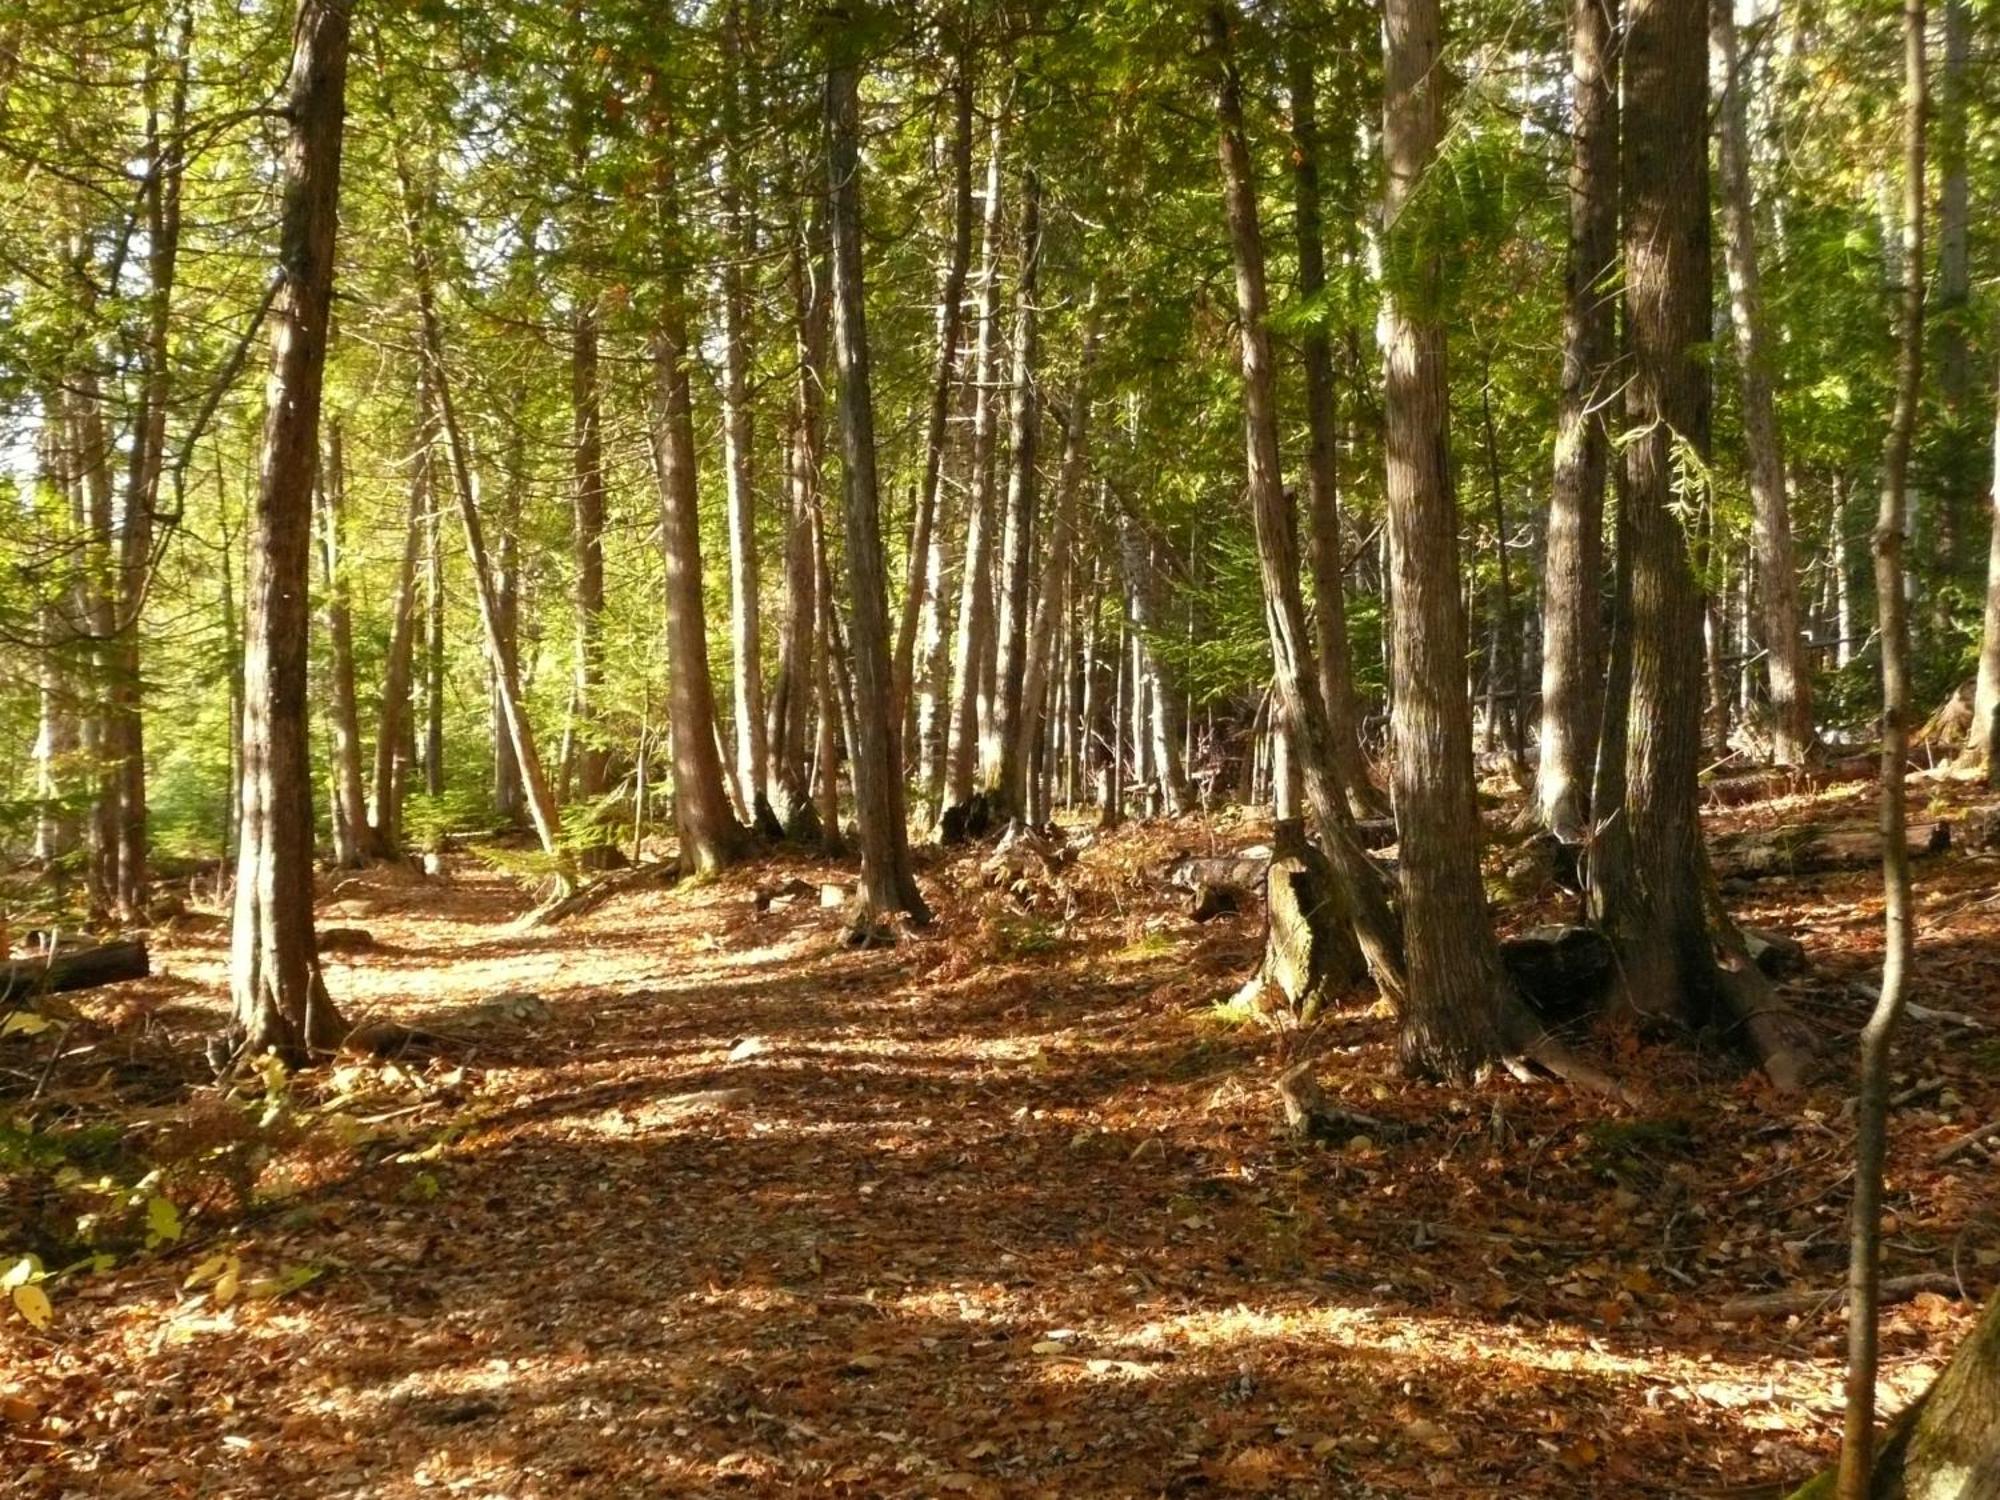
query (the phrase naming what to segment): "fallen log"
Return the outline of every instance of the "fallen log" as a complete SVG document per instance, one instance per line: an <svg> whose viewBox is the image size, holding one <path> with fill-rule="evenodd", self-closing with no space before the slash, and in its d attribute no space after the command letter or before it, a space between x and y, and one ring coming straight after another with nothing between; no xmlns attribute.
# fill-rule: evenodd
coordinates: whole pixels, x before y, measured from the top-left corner
<svg viewBox="0 0 2000 1500"><path fill-rule="evenodd" d="M1935 1167L1946 1165L1962 1154L1988 1141L2000 1136L2000 1120L1993 1120L1958 1137L1940 1149L1933 1155L1931 1164Z"/></svg>
<svg viewBox="0 0 2000 1500"><path fill-rule="evenodd" d="M1746 1321L1763 1316L1782 1316L1831 1310L1846 1306L1847 1288L1844 1284L1838 1287L1792 1290L1742 1297L1724 1304L1715 1314L1720 1321ZM1908 1300L1928 1291L1953 1296L1962 1295L1958 1279L1949 1273L1922 1273L1913 1275L1883 1279L1878 1296L1883 1305Z"/></svg>
<svg viewBox="0 0 2000 1500"><path fill-rule="evenodd" d="M129 939L71 950L57 950L53 955L19 960L0 965L0 1002L37 994L87 989L125 980L148 977L150 970L149 956L143 940Z"/></svg>
<svg viewBox="0 0 2000 1500"><path fill-rule="evenodd" d="M1797 825L1727 835L1711 843L1710 863L1718 880L1754 880L1878 866L1883 856L1880 831L1869 824L1832 827ZM1911 857L1924 857L1948 851L1953 837L1950 822L1939 820L1909 824L1908 838Z"/></svg>

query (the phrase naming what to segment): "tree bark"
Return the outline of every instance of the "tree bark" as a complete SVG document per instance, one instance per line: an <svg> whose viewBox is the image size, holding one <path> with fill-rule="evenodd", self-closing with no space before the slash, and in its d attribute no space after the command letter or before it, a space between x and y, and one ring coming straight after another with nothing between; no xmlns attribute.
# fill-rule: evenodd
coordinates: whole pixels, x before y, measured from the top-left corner
<svg viewBox="0 0 2000 1500"><path fill-rule="evenodd" d="M1908 507L1909 468L1921 394L1924 330L1926 65L1926 0L1904 0L1904 175L1898 381L1883 461L1883 482L1874 545L1882 688L1880 804L1883 846L1885 948L1880 991L1860 1038L1855 1183L1850 1212L1848 1367L1838 1493L1842 1500L1867 1500L1872 1490L1882 1198L1893 1037L1904 1008L1914 937L1910 862L1905 832L1905 765L1910 724L1909 645L1902 552Z"/></svg>
<svg viewBox="0 0 2000 1500"><path fill-rule="evenodd" d="M1217 67L1218 155L1235 267L1247 472L1278 697L1292 756L1297 760L1317 838L1332 870L1327 886L1335 927L1351 928L1361 953L1384 995L1399 1003L1405 998L1401 936L1380 879L1355 840L1344 793L1334 773L1326 708L1312 664L1300 581L1295 522L1285 498L1280 465L1274 362L1268 325L1268 295L1252 165L1245 137L1240 83L1232 49L1232 33L1239 18L1232 4L1218 3L1209 12L1209 33Z"/></svg>
<svg viewBox="0 0 2000 1500"><path fill-rule="evenodd" d="M241 832L231 950L232 1023L239 1057L273 1052L295 1064L336 1045L346 1029L324 988L314 940L311 787L307 708L308 578L312 491L332 293L350 19L348 0L301 0L295 22L287 111L289 131L283 158L279 256L284 280L272 304L273 348L259 490L251 521L250 572L246 590Z"/></svg>
<svg viewBox="0 0 2000 1500"><path fill-rule="evenodd" d="M417 387L416 441L409 461L411 466L404 550L400 563L378 712L372 776L373 804L369 850L375 858L392 858L400 851L401 807L406 770L402 748L410 721L418 584L418 562L433 501L435 418L428 377L420 375Z"/></svg>
<svg viewBox="0 0 2000 1500"><path fill-rule="evenodd" d="M1040 390L1038 373L1039 273L1041 257L1041 188L1039 174L1031 167L1023 169L1020 180L1019 264L1016 282L1009 434L1009 478L1002 546L994 704L981 759L987 785L997 789L1007 769L1004 763L1023 712L1023 692L1031 574L1039 495Z"/></svg>
<svg viewBox="0 0 2000 1500"><path fill-rule="evenodd" d="M1717 112L1718 157L1730 310L1738 350L1755 547L1775 760L1792 767L1807 762L1816 751L1810 672L1800 620L1797 573L1783 452L1761 289L1749 157L1746 82L1739 60L1733 0L1711 0L1711 49L1723 92Z"/></svg>
<svg viewBox="0 0 2000 1500"><path fill-rule="evenodd" d="M954 67L952 86L954 124L951 145L952 183L952 230L937 312L937 350L926 425L923 464L909 546L908 579L898 624L894 658L898 723L904 723L913 686L920 626L927 623L926 639L938 635L937 594L943 583L944 550L938 543L940 486L963 322L963 306L970 263L973 223L972 169L974 94L970 45L961 41Z"/></svg>
<svg viewBox="0 0 2000 1500"><path fill-rule="evenodd" d="M837 17L826 33L830 50L825 87L826 146L829 172L834 344L839 378L838 410L843 466L845 523L852 616L857 739L852 748L858 838L861 846L860 926L897 910L924 924L930 916L912 873L907 831L886 602L863 275L860 170L859 67Z"/></svg>
<svg viewBox="0 0 2000 1500"><path fill-rule="evenodd" d="M519 672L520 604L519 531L527 480L522 398L517 391L510 422L507 463L496 553L496 600L500 621L501 650ZM499 685L502 673L508 669L503 662L489 661L489 711L494 760L493 796L496 816L504 826L519 826L526 817L525 791L500 700Z"/></svg>
<svg viewBox="0 0 2000 1500"><path fill-rule="evenodd" d="M1706 139L1706 0L1632 0L1626 34L1623 157L1627 320L1633 365L1626 389L1626 425L1635 435L1627 445L1622 511L1629 573L1629 693L1622 805L1599 799L1592 877L1595 898L1621 960L1620 1002L1634 1011L1700 1022L1720 1018L1739 1028L1775 1083L1797 1084L1804 1056L1787 1016L1748 958L1741 935L1720 909L1697 822L1697 778L1700 764L1703 601L1676 506L1676 473L1706 458L1710 397L1702 351L1709 338L1711 309Z"/></svg>
<svg viewBox="0 0 2000 1500"><path fill-rule="evenodd" d="M718 872L740 854L745 836L730 807L716 745L716 722L703 599L696 447L688 363L690 354L683 254L678 243L679 201L669 143L658 165L661 216L676 238L661 248L661 308L652 341L656 403L653 426L656 474L661 496L671 742L682 876L706 878Z"/></svg>
<svg viewBox="0 0 2000 1500"><path fill-rule="evenodd" d="M601 722L603 683L603 623L606 605L603 538L606 495L599 382L598 315L593 295L583 292L572 315L571 376L573 464L572 542L575 568L574 603L576 627L573 720L575 738L576 797L583 803L586 820L607 789L608 755ZM611 847L601 831L587 833L581 858L587 868L602 868ZM495 654L514 657L503 623ZM501 677L512 671L518 684L518 664L502 663Z"/></svg>
<svg viewBox="0 0 2000 1500"><path fill-rule="evenodd" d="M998 520L994 506L993 459L996 431L994 392L997 368L999 243L1001 234L1002 122L996 118L992 133L986 182L977 344L974 363L974 408L966 531L949 707L950 719L944 806L963 806L973 793L977 766L981 678L993 640L993 542Z"/></svg>
<svg viewBox="0 0 2000 1500"><path fill-rule="evenodd" d="M1604 286L1617 256L1619 130L1616 31L1619 0L1570 0L1572 147L1568 192L1569 227L1554 475L1545 554L1540 727L1535 806L1542 825L1564 842L1583 842L1592 816L1594 765L1604 708L1604 655L1600 637L1603 496L1609 443L1601 408L1615 351L1615 294Z"/></svg>
<svg viewBox="0 0 2000 1500"><path fill-rule="evenodd" d="M1374 781L1361 746L1347 630L1337 442L1337 407L1330 335L1321 321L1314 319L1301 336L1308 443L1306 470L1309 555L1313 580L1314 627L1320 692L1326 704L1333 764L1355 818L1387 815L1389 803ZM1299 294L1307 302L1324 295L1326 283L1320 184L1320 143L1313 53L1299 34L1288 49L1295 216Z"/></svg>
<svg viewBox="0 0 2000 1500"><path fill-rule="evenodd" d="M361 763L361 744L353 650L349 576L344 554L345 470L341 423L336 417L329 425L318 490L322 502L320 549L326 595L323 617L329 644L329 718L332 732L331 775L331 823L336 865L358 867L366 857L367 815Z"/></svg>

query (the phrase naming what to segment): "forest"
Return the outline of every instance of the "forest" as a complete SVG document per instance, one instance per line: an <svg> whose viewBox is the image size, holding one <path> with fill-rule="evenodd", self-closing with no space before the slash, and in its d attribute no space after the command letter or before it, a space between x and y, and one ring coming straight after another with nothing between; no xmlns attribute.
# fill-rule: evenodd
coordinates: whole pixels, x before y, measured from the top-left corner
<svg viewBox="0 0 2000 1500"><path fill-rule="evenodd" d="M28 1496L1269 1495L2000 1499L2000 35L1991 0L0 0L0 1493Z"/></svg>

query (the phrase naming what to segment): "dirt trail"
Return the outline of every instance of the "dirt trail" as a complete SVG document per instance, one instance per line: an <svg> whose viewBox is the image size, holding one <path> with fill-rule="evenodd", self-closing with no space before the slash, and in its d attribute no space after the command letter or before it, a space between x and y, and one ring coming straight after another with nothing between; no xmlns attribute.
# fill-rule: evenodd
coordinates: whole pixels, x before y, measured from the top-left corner
<svg viewBox="0 0 2000 1500"><path fill-rule="evenodd" d="M1133 872L1164 852L1158 834L1097 849L1026 909L962 864L925 872L942 899L939 933L866 955L841 948L836 914L809 902L756 914L751 887L819 867L761 867L700 890L637 893L556 930L520 933L512 888L467 866L442 885L364 876L329 894L321 923L366 927L379 947L327 961L344 1004L446 1034L445 1056L405 1063L417 1122L401 1154L306 1191L227 1238L127 1266L65 1299L58 1327L32 1350L0 1344L0 1370L62 1419L61 1432L8 1446L15 1494L251 1496L1020 1495L1663 1496L1801 1471L1829 1449L1837 1395L1837 1319L1721 1328L1710 1315L1735 1290L1834 1282L1846 1141L1829 1088L1802 1114L1677 1047L1624 1061L1661 1091L1656 1121L1641 1129L1554 1086L1442 1090L1392 1078L1388 1021L1366 1009L1331 1021L1330 1081L1356 1106L1418 1127L1409 1143L1300 1149L1275 1133L1273 1039L1209 1015L1255 952L1255 918L1195 928ZM1902 1204L1902 1244L1936 1247L1952 1220L1966 1267L1994 1241L1979 1163ZM230 1246L262 1266L311 1266L318 1279L288 1296L225 1306L181 1285L201 1256ZM221 980L222 938L169 940L158 1024L203 1025ZM1927 1374L1911 1351L1948 1348L1967 1313L1934 1297L1891 1321L1890 1378L1907 1395ZM478 1007L508 991L532 991L544 1006Z"/></svg>

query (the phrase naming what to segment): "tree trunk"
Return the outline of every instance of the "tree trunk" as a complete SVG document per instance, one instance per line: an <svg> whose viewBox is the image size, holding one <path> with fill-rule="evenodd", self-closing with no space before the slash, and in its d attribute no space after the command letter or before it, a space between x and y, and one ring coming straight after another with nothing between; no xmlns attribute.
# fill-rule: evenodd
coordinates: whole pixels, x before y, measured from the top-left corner
<svg viewBox="0 0 2000 1500"><path fill-rule="evenodd" d="M434 489L424 537L425 555L424 692L425 722L421 753L425 795L436 800L444 793L444 763L445 593L443 539L443 513Z"/></svg>
<svg viewBox="0 0 2000 1500"><path fill-rule="evenodd" d="M323 617L329 644L329 715L332 731L331 824L336 864L354 868L363 862L368 824L361 763L361 745L353 651L349 576L344 554L345 468L341 424L337 418L330 423L318 490L322 504L320 548L326 595Z"/></svg>
<svg viewBox="0 0 2000 1500"><path fill-rule="evenodd" d="M997 789L1007 769L1004 762L1023 714L1023 692L1031 573L1039 496L1040 394L1038 372L1038 279L1041 256L1041 187L1038 172L1029 167L1020 174L1021 215L1011 383L1008 492L1002 546L994 705L981 764L988 785Z"/></svg>
<svg viewBox="0 0 2000 1500"><path fill-rule="evenodd" d="M1989 551L1984 611L1974 713L1963 761L1972 766L1984 765L1989 786L2000 786L2000 725L2000 404L1996 404L1993 450L1993 480L1989 519Z"/></svg>
<svg viewBox="0 0 2000 1500"><path fill-rule="evenodd" d="M445 341L436 303L436 285L429 249L423 235L414 185L399 154L397 166L404 197L405 219L421 324L422 347L444 440L489 657L501 665L497 688L522 778L530 818L544 854L556 864L558 881L567 880L560 813L542 768L522 697L517 667L504 651L501 624L474 486L470 454L456 412L445 356Z"/></svg>
<svg viewBox="0 0 2000 1500"><path fill-rule="evenodd" d="M1497 575L1491 624L1492 648L1489 654L1489 684L1499 703L1488 710L1488 733L1492 733L1497 718L1504 715L1505 740L1510 764L1518 785L1527 785L1524 686L1526 679L1521 658L1521 635L1515 619L1511 566L1503 485L1491 399L1492 375L1489 358L1481 394L1482 425L1494 529Z"/></svg>
<svg viewBox="0 0 2000 1500"><path fill-rule="evenodd" d="M250 572L246 592L241 833L231 951L231 990L238 1057L274 1052L295 1064L336 1045L346 1029L323 986L314 940L311 787L306 699L311 501L332 290L350 20L347 0L302 0L296 17L287 111L289 133L283 159L280 257L283 279L272 305L272 399L264 426L262 475L251 523Z"/></svg>
<svg viewBox="0 0 2000 1500"><path fill-rule="evenodd" d="M690 354L682 253L678 243L679 205L671 156L658 163L661 216L676 238L661 248L661 309L652 342L656 404L653 427L656 475L661 497L671 741L682 876L711 877L740 854L745 836L731 809L716 747L716 722L704 610L696 449L688 362Z"/></svg>
<svg viewBox="0 0 2000 1500"><path fill-rule="evenodd" d="M593 820L593 807L607 790L607 753L601 721L603 682L603 620L606 606L603 540L606 492L604 472L596 305L589 293L583 293L572 315L571 376L573 460L572 540L575 570L574 599L576 638L573 713L577 799L584 804L584 819ZM587 868L603 868L611 847L599 831L588 832L581 858ZM503 626L495 654L514 657ZM518 684L518 665L502 662L500 679L512 672Z"/></svg>
<svg viewBox="0 0 2000 1500"><path fill-rule="evenodd" d="M1625 49L1624 202L1627 318L1633 366L1626 390L1626 427L1636 434L1627 446L1621 514L1629 542L1629 695L1622 807L1600 798L1592 884L1609 933L1621 956L1621 1003L1639 1012L1702 1022L1720 1018L1739 1026L1775 1083L1797 1084L1803 1056L1783 1010L1751 964L1739 933L1720 910L1698 827L1696 783L1700 764L1703 602L1676 507L1677 443L1704 458L1710 424L1705 358L1711 308L1705 135L1707 64L1705 0L1632 0Z"/></svg>
<svg viewBox="0 0 2000 1500"><path fill-rule="evenodd" d="M1218 154L1235 265L1247 472L1280 710L1317 836L1332 873L1326 889L1334 926L1351 931L1383 994L1400 1003L1404 997L1401 938L1380 879L1355 840L1344 793L1334 772L1325 703L1311 662L1297 554L1295 522L1282 487L1274 365L1268 323L1268 295L1253 172L1245 137L1240 83L1232 51L1232 32L1239 19L1231 3L1212 7L1208 27L1217 65Z"/></svg>
<svg viewBox="0 0 2000 1500"><path fill-rule="evenodd" d="M974 410L967 521L951 685L948 761L943 802L947 807L964 805L973 793L977 766L981 680L993 635L993 544L998 518L994 506L995 384L997 370L999 241L1001 234L1001 119L996 119L992 134L986 183L977 345L974 363Z"/></svg>
<svg viewBox="0 0 2000 1500"><path fill-rule="evenodd" d="M1374 782L1361 746L1346 622L1337 445L1337 409L1330 335L1317 321L1300 335L1308 438L1307 469L1309 558L1313 579L1314 627L1320 692L1326 704L1334 768L1355 818L1387 815L1388 802ZM1322 296L1326 287L1314 57L1301 38L1294 37L1288 59L1293 146L1293 175L1299 294L1305 302Z"/></svg>
<svg viewBox="0 0 2000 1500"><path fill-rule="evenodd" d="M527 485L525 437L521 399L517 393L510 424L508 458L497 547L496 598L500 620L501 647L507 662L489 661L489 711L494 758L493 794L496 817L506 826L519 826L526 817L525 791L500 700L499 684L509 662L519 672L520 567L518 534L523 510L523 493Z"/></svg>
<svg viewBox="0 0 2000 1500"><path fill-rule="evenodd" d="M1972 62L1970 9L1967 0L1943 0L1943 65L1937 93L1938 243L1935 317L1938 385L1946 419L1939 465L1941 551L1946 568L1953 578L1968 578L1976 569L1979 429L1982 415L1976 404L1968 325L1971 293L1969 227L1968 110L1972 94L1967 82Z"/></svg>
<svg viewBox="0 0 2000 1500"><path fill-rule="evenodd" d="M874 918L901 910L920 924L930 919L910 864L900 753L900 723L895 713L880 523L862 256L859 67L849 53L851 38L838 33L838 20L828 31L829 55L825 97L826 142L829 172L834 344L839 378L839 414L848 569L852 612L857 741L851 746L858 832L862 861L859 928L864 931Z"/></svg>
<svg viewBox="0 0 2000 1500"><path fill-rule="evenodd" d="M910 538L907 585L898 624L894 661L898 723L905 723L912 688L920 623L929 623L928 637L937 635L937 591L942 587L944 554L934 537L939 533L939 493L963 319L963 306L970 261L973 221L972 167L974 92L969 44L961 43L953 74L954 125L951 146L952 182L952 232L937 314L937 352L926 427L923 466Z"/></svg>
<svg viewBox="0 0 2000 1500"><path fill-rule="evenodd" d="M1733 0L1712 0L1710 24L1713 58L1723 91L1717 112L1718 156L1730 309L1738 351L1758 578L1775 760L1787 766L1801 765L1815 753L1810 670L1800 625L1797 575L1782 445L1760 283L1747 129L1747 83L1739 61Z"/></svg>
<svg viewBox="0 0 2000 1500"><path fill-rule="evenodd" d="M400 848L401 806L405 777L403 747L410 719L418 585L418 562L433 503L435 416L428 378L420 375L417 391L416 443L412 454L404 549L400 564L378 712L373 762L373 814L370 833L371 852L375 858L394 858Z"/></svg>
<svg viewBox="0 0 2000 1500"><path fill-rule="evenodd" d="M1616 37L1619 0L1570 0L1572 143L1569 179L1569 227L1555 467L1545 555L1540 732L1535 805L1542 825L1564 842L1583 842L1592 818L1594 765L1604 708L1601 634L1602 513L1609 436L1600 411L1615 351L1615 294L1605 285L1617 258L1619 124Z"/></svg>
<svg viewBox="0 0 2000 1500"><path fill-rule="evenodd" d="M1885 945L1881 987L1860 1039L1855 1182L1850 1211L1848 1366L1838 1493L1842 1500L1869 1500L1873 1485L1882 1194L1894 1034L1904 1009L1914 936L1910 863L1905 832L1905 765L1910 724L1909 647L1902 552L1908 507L1909 469L1921 395L1924 319L1926 64L1926 0L1905 0L1904 171L1898 382L1883 462L1883 481L1874 544L1882 687L1880 803L1883 847ZM1998 1403L1989 1395L1980 1404L1990 1417ZM1988 1452L1987 1460L2000 1472L2000 1461Z"/></svg>
<svg viewBox="0 0 2000 1500"><path fill-rule="evenodd" d="M1090 380L1097 347L1095 295L1083 316L1082 348L1065 422L1063 449L1034 616L1025 641L1021 678L1019 715L1010 739L1003 747L997 790L1000 817L1032 816L1028 788L1028 767L1044 725L1044 709L1052 678L1057 623L1062 611L1063 581L1072 550L1073 514L1083 477L1090 401Z"/></svg>

